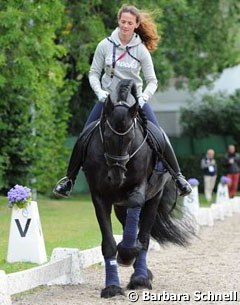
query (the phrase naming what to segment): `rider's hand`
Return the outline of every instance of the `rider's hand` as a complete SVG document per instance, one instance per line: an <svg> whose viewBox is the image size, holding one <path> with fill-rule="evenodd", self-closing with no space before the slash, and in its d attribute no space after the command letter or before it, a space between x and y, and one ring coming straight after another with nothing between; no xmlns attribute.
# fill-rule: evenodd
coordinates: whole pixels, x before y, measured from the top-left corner
<svg viewBox="0 0 240 305"><path fill-rule="evenodd" d="M143 107L146 102L143 97L139 97L138 100L138 102L141 108Z"/></svg>
<svg viewBox="0 0 240 305"><path fill-rule="evenodd" d="M110 93L104 90L102 90L98 93L97 98L98 96L98 101L101 102L105 102L106 99L109 94Z"/></svg>

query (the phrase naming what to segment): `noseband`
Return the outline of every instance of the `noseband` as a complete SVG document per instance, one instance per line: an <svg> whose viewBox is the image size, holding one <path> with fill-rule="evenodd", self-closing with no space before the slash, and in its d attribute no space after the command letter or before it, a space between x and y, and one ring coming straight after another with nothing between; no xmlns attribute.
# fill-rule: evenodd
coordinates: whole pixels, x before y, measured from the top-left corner
<svg viewBox="0 0 240 305"><path fill-rule="evenodd" d="M142 147L146 141L148 135L146 135L139 147L130 155L129 153L125 155L113 155L106 152L104 154L108 167L120 167L125 173L127 170L126 165L130 160ZM108 120L106 120L106 124L108 127L115 135L120 136L124 136L128 134L131 130L136 128L137 119L135 117L133 121L133 122L127 130L123 132L118 131L114 128L112 126ZM128 104L124 102L120 102L114 107L123 106L129 108ZM102 130L100 125L99 123L99 127L101 139L103 144L104 144L104 138Z"/></svg>

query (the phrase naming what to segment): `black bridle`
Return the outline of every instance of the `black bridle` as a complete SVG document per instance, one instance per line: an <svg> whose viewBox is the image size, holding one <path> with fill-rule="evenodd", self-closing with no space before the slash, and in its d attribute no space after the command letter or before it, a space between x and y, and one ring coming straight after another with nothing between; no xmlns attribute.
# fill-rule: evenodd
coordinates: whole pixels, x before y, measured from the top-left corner
<svg viewBox="0 0 240 305"><path fill-rule="evenodd" d="M114 155L110 154L106 151L104 143L105 143L104 136L102 131L101 124L99 124L99 127L101 139L104 146L105 151L104 154L107 164L109 168L116 167L120 167L123 171L127 171L126 165L135 154L142 148L147 139L147 133L142 142L139 146L133 153L124 155ZM137 120L138 119L134 118L129 128L122 132L117 131L110 123L107 119L106 122L106 127L107 127L117 136L123 137L126 135L133 129L135 130L137 124ZM113 107L123 106L129 108L130 108L128 104L125 102L121 101Z"/></svg>

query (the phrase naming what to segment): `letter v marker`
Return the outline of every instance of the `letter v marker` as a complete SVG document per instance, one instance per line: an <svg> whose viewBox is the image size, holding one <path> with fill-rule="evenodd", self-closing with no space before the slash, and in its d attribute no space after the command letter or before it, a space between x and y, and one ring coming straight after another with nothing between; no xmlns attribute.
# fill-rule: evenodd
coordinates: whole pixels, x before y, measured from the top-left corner
<svg viewBox="0 0 240 305"><path fill-rule="evenodd" d="M24 230L23 230L21 225L19 219L15 219L16 224L18 228L19 232L21 236L21 237L25 237L27 233L31 220L31 218L27 219L27 220Z"/></svg>

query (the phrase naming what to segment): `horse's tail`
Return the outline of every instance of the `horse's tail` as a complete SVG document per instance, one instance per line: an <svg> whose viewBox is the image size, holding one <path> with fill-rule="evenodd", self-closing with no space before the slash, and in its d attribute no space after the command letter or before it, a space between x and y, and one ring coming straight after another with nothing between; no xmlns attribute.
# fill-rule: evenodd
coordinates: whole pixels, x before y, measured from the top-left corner
<svg viewBox="0 0 240 305"><path fill-rule="evenodd" d="M162 193L159 200L158 210L154 224L151 231L151 235L159 244L164 245L170 242L181 246L185 246L189 244L191 238L196 236L195 227L195 220L187 212L184 208L182 201L178 200L176 206L172 211L172 207L176 201L176 197L177 191L175 183L171 178L165 185Z"/></svg>

